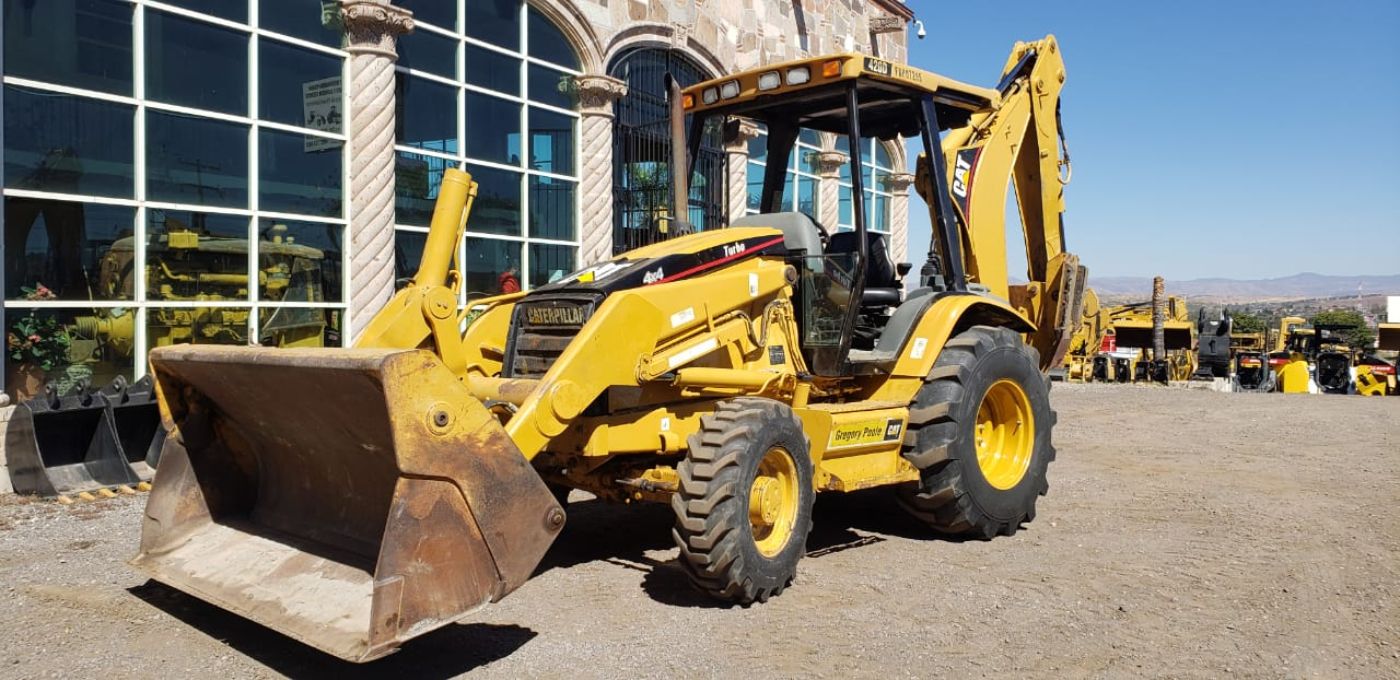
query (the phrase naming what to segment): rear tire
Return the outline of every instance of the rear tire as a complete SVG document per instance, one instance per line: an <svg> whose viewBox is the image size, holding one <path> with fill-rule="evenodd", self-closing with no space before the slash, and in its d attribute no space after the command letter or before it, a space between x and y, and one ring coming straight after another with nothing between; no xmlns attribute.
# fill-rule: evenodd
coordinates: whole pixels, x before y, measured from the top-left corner
<svg viewBox="0 0 1400 680"><path fill-rule="evenodd" d="M948 341L913 402L903 455L921 471L921 482L900 488L900 502L909 512L943 535L988 539L997 535L1014 535L1022 523L1034 520L1036 499L1048 491L1047 468L1056 455L1050 437L1056 417L1049 404L1047 382L1039 370L1039 354L1011 329L976 325Z"/></svg>
<svg viewBox="0 0 1400 680"><path fill-rule="evenodd" d="M742 604L761 602L782 592L795 578L797 564L805 551L815 493L809 443L800 422L787 405L768 399L742 398L718 402L714 413L701 417L701 429L688 439L689 451L677 468L681 487L671 500L677 520L672 534L680 550L680 563L694 586L715 597Z"/></svg>

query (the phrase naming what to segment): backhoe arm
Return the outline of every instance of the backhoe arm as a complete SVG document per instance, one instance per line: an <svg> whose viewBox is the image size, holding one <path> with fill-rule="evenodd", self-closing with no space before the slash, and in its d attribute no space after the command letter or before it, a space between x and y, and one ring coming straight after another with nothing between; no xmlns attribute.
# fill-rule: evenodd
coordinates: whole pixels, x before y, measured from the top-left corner
<svg viewBox="0 0 1400 680"><path fill-rule="evenodd" d="M1001 95L999 105L973 115L966 126L949 131L942 144L953 207L961 229L965 269L968 279L1022 311L1039 328L1030 341L1041 353L1043 366L1058 365L1080 320L1086 274L1076 256L1065 251L1063 229L1064 187L1068 182L1069 157L1064 150L1059 117L1060 94L1065 78L1064 64L1053 35L1032 43L1017 43L1007 61L997 88ZM1009 281L1006 236L1006 195L1008 184L1014 184L1025 243L1027 284L1012 286Z"/></svg>

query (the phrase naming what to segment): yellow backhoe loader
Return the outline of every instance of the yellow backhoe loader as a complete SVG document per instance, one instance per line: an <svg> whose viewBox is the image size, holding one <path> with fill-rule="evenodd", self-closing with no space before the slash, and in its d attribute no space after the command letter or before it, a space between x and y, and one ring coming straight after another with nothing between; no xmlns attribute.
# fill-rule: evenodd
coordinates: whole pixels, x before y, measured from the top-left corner
<svg viewBox="0 0 1400 680"><path fill-rule="evenodd" d="M465 172L445 173L419 270L347 350L182 346L156 348L149 354L168 436L146 512L136 566L156 579L348 660L367 661L503 597L526 581L566 520L553 489L585 489L604 499L670 503L681 564L697 587L719 598L747 605L779 594L791 583L811 525L814 494L888 486L937 533L980 538L1009 535L1033 518L1054 450L1046 368L1058 365L1079 320L1085 272L1063 245L1063 154L1058 105L1065 70L1054 38L1016 45L995 88L980 88L866 55L840 54L767 66L687 88L671 87L675 191L682 205L705 126L744 116L768 126L762 214L625 253L532 291L485 299L462 311L455 300L464 277L451 262L475 189ZM916 291L906 294L883 236L866 229L860 158L852 158L854 232L831 233L806 214L781 212L789 151L802 128L844 135L854 150L864 138L922 140L916 185L929 204L935 233ZM1026 284L1010 285L1003 223L1010 180L1017 190L1029 264Z"/></svg>

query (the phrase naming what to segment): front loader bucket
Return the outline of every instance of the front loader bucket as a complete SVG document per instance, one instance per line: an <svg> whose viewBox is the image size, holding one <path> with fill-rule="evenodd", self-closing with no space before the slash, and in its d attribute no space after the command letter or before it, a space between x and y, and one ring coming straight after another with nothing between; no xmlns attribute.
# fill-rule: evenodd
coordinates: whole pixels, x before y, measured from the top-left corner
<svg viewBox="0 0 1400 680"><path fill-rule="evenodd" d="M179 346L152 350L150 359L168 435L144 518L140 552L131 563L153 578L341 658L359 663L387 654L405 640L453 622L512 591L528 578L564 523L563 510L498 422L433 353L418 350L322 349Z"/></svg>
<svg viewBox="0 0 1400 680"><path fill-rule="evenodd" d="M20 439L23 445L13 447L6 453L15 492L50 496L81 493L114 486L135 484L139 481L127 466L107 402L103 395L81 384L77 389L59 397L51 385L43 395L22 404L19 408L28 411L31 427Z"/></svg>
<svg viewBox="0 0 1400 680"><path fill-rule="evenodd" d="M128 384L124 378L119 377L101 391L110 409L115 432L126 460L134 475L141 481L151 481L165 437L165 431L161 426L158 406L150 377L146 376L133 384Z"/></svg>

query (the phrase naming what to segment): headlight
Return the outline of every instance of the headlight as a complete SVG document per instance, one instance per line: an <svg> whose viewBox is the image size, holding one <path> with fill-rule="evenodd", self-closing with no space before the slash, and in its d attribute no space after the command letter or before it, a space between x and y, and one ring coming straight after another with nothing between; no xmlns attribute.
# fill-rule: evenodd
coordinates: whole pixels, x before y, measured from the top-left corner
<svg viewBox="0 0 1400 680"><path fill-rule="evenodd" d="M709 105L715 103L718 99L719 96L717 88L713 87L703 89L701 97L704 104Z"/></svg>
<svg viewBox="0 0 1400 680"><path fill-rule="evenodd" d="M740 92L740 87L737 80L733 80L721 84L720 89L720 97L724 99L730 99L738 96Z"/></svg>
<svg viewBox="0 0 1400 680"><path fill-rule="evenodd" d="M781 78L779 73L775 71L771 71L760 74L757 81L757 86L759 90L763 91L775 89L781 85Z"/></svg>
<svg viewBox="0 0 1400 680"><path fill-rule="evenodd" d="M787 72L787 83L790 85L798 85L806 83L810 81L811 77L809 67L803 66L789 69Z"/></svg>

